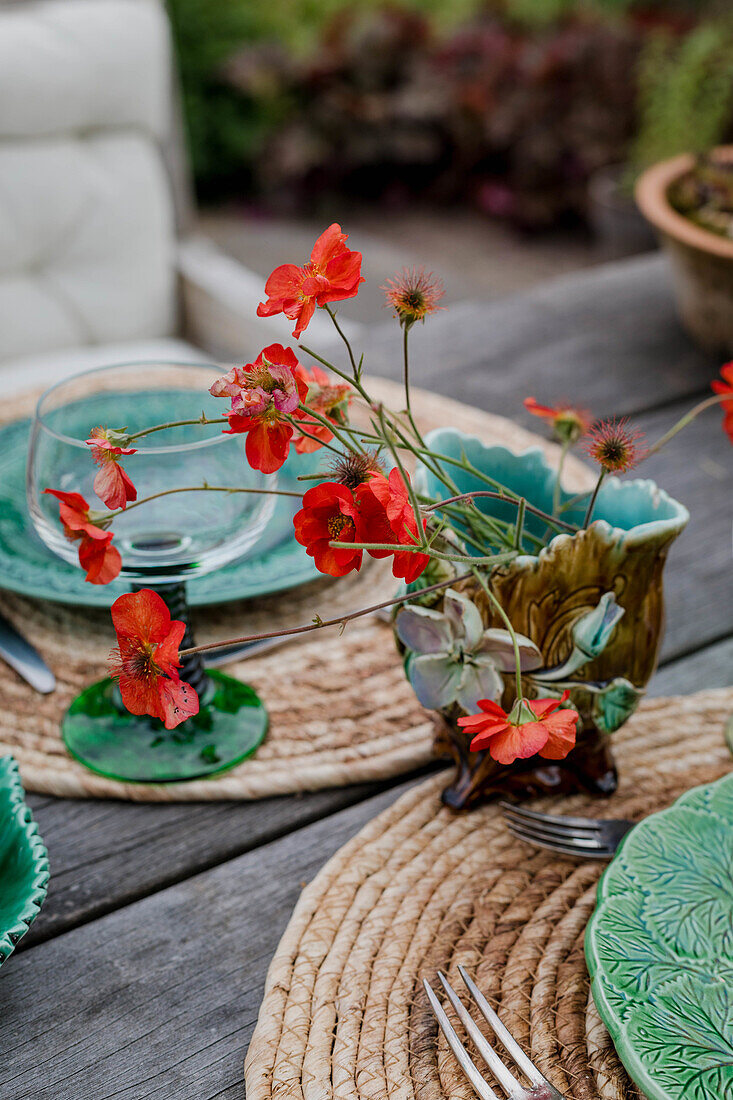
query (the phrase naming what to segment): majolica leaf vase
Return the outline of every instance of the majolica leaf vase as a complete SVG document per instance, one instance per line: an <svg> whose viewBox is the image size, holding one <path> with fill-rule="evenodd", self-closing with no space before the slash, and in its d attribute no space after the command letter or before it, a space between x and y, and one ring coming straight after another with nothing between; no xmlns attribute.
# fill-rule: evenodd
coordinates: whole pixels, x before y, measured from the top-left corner
<svg viewBox="0 0 733 1100"><path fill-rule="evenodd" d="M428 606L403 608L396 616L395 627L407 674L420 701L438 713L436 752L453 756L457 769L453 783L444 791L444 802L459 810L497 793L540 794L585 790L605 796L615 790L618 780L609 737L634 711L656 666L664 623L663 571L669 548L690 518L687 510L649 480L619 480L609 476L601 487L590 527L557 535L544 547L533 553L548 529L545 521L527 512L521 554L507 564L497 566L484 577L520 637L524 694L529 698L560 696L566 688L580 719L576 746L564 760L550 761L537 756L501 766L486 752L471 753L467 734L456 724L459 717L476 710L477 698L492 698L509 711L515 699L514 657L508 633L478 580L465 580L429 599ZM551 514L556 475L538 447L516 454L502 446L490 446L453 429L441 429L427 437L433 451L458 459L465 455L472 467ZM588 501L561 492L562 519L581 529ZM516 519L515 505L483 498L476 502L487 516L509 523ZM459 492L483 490L487 484L474 474L451 467ZM442 486L423 468L415 475L422 491L440 500Z"/></svg>

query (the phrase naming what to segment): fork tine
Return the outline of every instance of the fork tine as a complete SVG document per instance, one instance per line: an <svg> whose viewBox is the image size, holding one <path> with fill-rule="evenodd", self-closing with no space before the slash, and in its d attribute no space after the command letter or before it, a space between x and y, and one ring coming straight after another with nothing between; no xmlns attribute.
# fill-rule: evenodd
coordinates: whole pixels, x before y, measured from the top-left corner
<svg viewBox="0 0 733 1100"><path fill-rule="evenodd" d="M581 858L602 859L609 859L615 854L614 850L608 846L598 847L589 847L580 845L577 841L570 841L564 842L554 839L540 837L532 831L521 828L507 821L507 828L515 837L532 845L560 854L573 856Z"/></svg>
<svg viewBox="0 0 733 1100"><path fill-rule="evenodd" d="M511 1100L522 1100L525 1090L519 1081L508 1069L486 1039L468 1012L443 973L438 970L438 976L444 989L465 1029L481 1056Z"/></svg>
<svg viewBox="0 0 733 1100"><path fill-rule="evenodd" d="M569 834L576 836L592 836L601 834L602 826L600 822L589 818L583 826L573 825L572 821L578 819L568 819L546 815L532 816L506 803L502 809L505 818L513 820L527 827L538 828L565 836Z"/></svg>
<svg viewBox="0 0 733 1100"><path fill-rule="evenodd" d="M464 967L459 964L458 969L461 976L478 1008L518 1067L522 1070L531 1081L534 1086L545 1086L553 1088L551 1084L540 1072L514 1039L481 992L467 973Z"/></svg>
<svg viewBox="0 0 733 1100"><path fill-rule="evenodd" d="M520 822L507 817L506 825L527 836L576 847L593 851L607 846L600 832L596 834L589 834L580 836L571 831L550 830L538 824Z"/></svg>
<svg viewBox="0 0 733 1100"><path fill-rule="evenodd" d="M596 819L573 816L557 816L545 814L528 809L522 805L511 803L505 800L500 800L499 806L505 813L510 812L519 817L546 824L564 825L575 828L588 828L597 830L600 826L600 821Z"/></svg>
<svg viewBox="0 0 733 1100"><path fill-rule="evenodd" d="M483 1100L501 1100L484 1079L463 1046L432 988L425 978L423 984L437 1022L461 1068L479 1097Z"/></svg>

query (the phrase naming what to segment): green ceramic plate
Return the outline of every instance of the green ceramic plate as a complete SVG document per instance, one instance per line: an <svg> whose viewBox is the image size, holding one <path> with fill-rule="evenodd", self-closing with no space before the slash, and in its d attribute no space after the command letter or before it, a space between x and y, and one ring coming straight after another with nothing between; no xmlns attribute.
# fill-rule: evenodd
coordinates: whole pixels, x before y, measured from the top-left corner
<svg viewBox="0 0 733 1100"><path fill-rule="evenodd" d="M25 803L23 790L19 777L17 765L11 756L1 756L0 761L0 965L8 958L37 915L45 898L49 872L47 852L28 807Z"/></svg>
<svg viewBox="0 0 733 1100"><path fill-rule="evenodd" d="M649 1100L733 1100L733 778L732 774L714 784L687 792L670 808L648 818L628 835L600 882L597 906L586 932L586 952L595 1003L628 1072Z"/></svg>
<svg viewBox="0 0 733 1100"><path fill-rule="evenodd" d="M26 506L25 477L30 421L19 421L0 428L0 587L41 599L87 606L107 607L130 587L117 581L105 587L86 584L81 570L55 556L37 536ZM313 561L293 537L292 518L294 511L292 502L283 497L278 499L275 511L264 536L249 555L210 574L191 580L187 586L190 604L198 606L260 596L292 588L320 577ZM293 482L302 464L313 461L305 457L286 462L280 477L281 486L286 487Z"/></svg>

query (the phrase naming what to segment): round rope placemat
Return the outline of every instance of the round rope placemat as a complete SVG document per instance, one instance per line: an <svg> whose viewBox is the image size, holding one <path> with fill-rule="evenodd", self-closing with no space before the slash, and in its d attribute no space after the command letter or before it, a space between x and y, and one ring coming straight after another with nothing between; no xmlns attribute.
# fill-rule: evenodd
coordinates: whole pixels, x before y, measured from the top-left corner
<svg viewBox="0 0 733 1100"><path fill-rule="evenodd" d="M228 664L230 673L252 684L267 704L271 721L269 735L254 757L219 777L165 785L123 783L92 774L68 756L59 733L59 721L78 691L106 674L106 658L115 641L108 612L39 602L2 592L0 609L40 651L58 679L56 692L40 697L0 660L0 751L15 755L26 789L68 797L109 797L148 801L251 799L386 778L420 766L431 758L432 723L406 682L389 627L372 618L355 620L340 637L337 630L320 631L273 651ZM258 600L195 609L192 620L199 643L306 624L318 613L325 620L393 597L396 587L389 562L366 559L362 571L336 581L318 581L293 591ZM503 443L519 450L539 444L553 460L558 448L507 420L416 389L412 396L413 409L424 431L447 424L493 443ZM379 379L372 387L374 395L394 408L402 407L402 387ZM569 488L583 489L593 483L586 468L575 459L564 467ZM31 413L38 395L25 395L2 409L4 421Z"/></svg>
<svg viewBox="0 0 733 1100"><path fill-rule="evenodd" d="M461 990L457 966L464 965L538 1067L569 1100L637 1100L641 1095L625 1073L590 997L582 944L603 863L563 858L528 846L509 835L496 804L457 816L439 804L444 773L412 788L344 846L304 891L269 969L264 999L245 1065L247 1100L446 1100L473 1100L474 1095L437 1028L421 985L423 976L435 983L438 968ZM722 728L733 707L733 689L721 689L688 697L647 700L614 739L621 776L619 792L604 802L581 796L532 803L551 812L638 819L673 802L686 788L715 780L732 767ZM453 1023L465 1041L461 1026L452 1014Z"/></svg>

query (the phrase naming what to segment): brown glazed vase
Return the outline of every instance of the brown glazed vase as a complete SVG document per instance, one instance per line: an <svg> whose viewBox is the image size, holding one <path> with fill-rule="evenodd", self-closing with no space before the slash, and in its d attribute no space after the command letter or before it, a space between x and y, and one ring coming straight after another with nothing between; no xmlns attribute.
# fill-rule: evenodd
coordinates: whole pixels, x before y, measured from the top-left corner
<svg viewBox="0 0 733 1100"><path fill-rule="evenodd" d="M467 736L455 721L466 712L456 703L443 707L437 717L436 752L454 757L456 776L443 795L444 803L456 809L465 809L494 794L530 795L585 790L604 796L614 791L618 780L609 737L632 714L656 666L664 624L663 571L669 548L690 517L686 509L649 481L608 478L601 489L591 526L574 534L559 534L538 554L526 553L484 576L516 631L530 639L542 653L542 670L523 676L523 692L528 697L557 695L567 686L571 704L581 715L576 746L563 761L549 761L537 756L505 767L494 762L487 751L471 753ZM457 457L463 452L473 465L545 512L551 512L555 475L538 447L516 455L502 446L491 447L451 429L441 429L428 436L428 444L437 452ZM486 628L502 628L502 621L477 580L465 580L455 587L476 605ZM510 520L516 511L502 502L482 501L482 510L498 519ZM510 711L516 695L514 675L504 671L501 706ZM461 493L483 487L476 477L453 469ZM586 501L562 514L573 524L582 524ZM616 619L610 632L597 629L605 606ZM439 486L422 470L419 475L427 492L439 498ZM527 529L539 537L546 531L546 524L530 516ZM440 612L446 597L438 592L431 607Z"/></svg>

